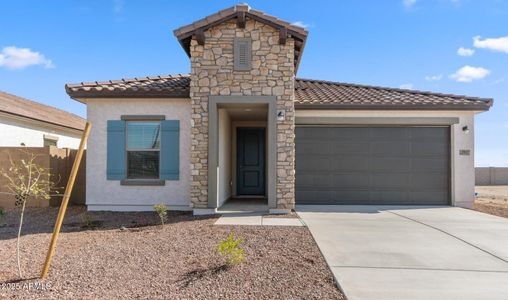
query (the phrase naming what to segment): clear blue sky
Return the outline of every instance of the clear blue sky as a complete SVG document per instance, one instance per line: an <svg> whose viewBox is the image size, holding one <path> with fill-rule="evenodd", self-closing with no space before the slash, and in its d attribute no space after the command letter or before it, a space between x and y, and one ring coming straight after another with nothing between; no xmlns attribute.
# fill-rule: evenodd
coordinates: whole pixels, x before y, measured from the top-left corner
<svg viewBox="0 0 508 300"><path fill-rule="evenodd" d="M476 164L480 166L508 166L508 0L410 0L362 1L356 0L326 1L249 1L250 6L291 22L299 22L307 27L310 33L299 71L299 77L395 87L407 87L417 89L495 98L495 104L490 112L478 115L476 119ZM233 1L174 1L152 0L34 1L3 1L0 22L0 90L28 98L86 116L85 106L70 99L64 91L64 84L80 82L189 72L189 60L171 32L176 28L237 3Z"/></svg>

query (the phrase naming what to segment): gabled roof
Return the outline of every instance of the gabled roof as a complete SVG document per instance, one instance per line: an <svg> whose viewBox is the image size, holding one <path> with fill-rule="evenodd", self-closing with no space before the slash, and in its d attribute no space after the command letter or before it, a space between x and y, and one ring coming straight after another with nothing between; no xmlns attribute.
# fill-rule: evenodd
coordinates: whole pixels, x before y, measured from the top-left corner
<svg viewBox="0 0 508 300"><path fill-rule="evenodd" d="M260 11L252 9L246 4L239 4L220 11L197 21L174 30L174 34L178 39L188 56L190 56L190 42L194 36L200 39L204 31L225 22L236 18L238 24L245 24L246 17L271 26L279 31L281 36L285 40L286 35L289 34L295 39L295 73L296 73L303 51L308 33L304 28L297 26Z"/></svg>
<svg viewBox="0 0 508 300"><path fill-rule="evenodd" d="M410 110L414 109L427 110L473 110L482 111L487 110L493 105L493 100L489 98L483 98L410 90L324 81L320 80L302 79L297 78L295 82L295 107L299 109L357 109ZM167 98L188 98L190 89L190 75L179 75L173 76L158 76L95 82L85 82L78 84L66 84L66 91L73 98L103 98L114 97L127 98L131 97L144 98L152 97Z"/></svg>
<svg viewBox="0 0 508 300"><path fill-rule="evenodd" d="M4 92L0 92L0 112L2 113L9 114L14 116L26 118L50 124L83 131L86 121L82 118L66 111L39 103Z"/></svg>

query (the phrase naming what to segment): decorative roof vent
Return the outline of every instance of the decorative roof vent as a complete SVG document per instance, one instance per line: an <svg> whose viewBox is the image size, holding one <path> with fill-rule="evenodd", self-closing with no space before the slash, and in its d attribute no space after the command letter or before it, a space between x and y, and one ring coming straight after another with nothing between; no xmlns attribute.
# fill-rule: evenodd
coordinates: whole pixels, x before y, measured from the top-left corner
<svg viewBox="0 0 508 300"><path fill-rule="evenodd" d="M251 70L252 66L251 62L252 58L251 49L252 49L251 42L251 38L234 38L234 71L247 71Z"/></svg>

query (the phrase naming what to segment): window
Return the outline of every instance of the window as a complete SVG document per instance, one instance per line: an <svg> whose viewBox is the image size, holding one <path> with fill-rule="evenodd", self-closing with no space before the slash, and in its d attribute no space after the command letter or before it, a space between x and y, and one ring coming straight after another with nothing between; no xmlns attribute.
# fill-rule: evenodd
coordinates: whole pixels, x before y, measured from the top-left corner
<svg viewBox="0 0 508 300"><path fill-rule="evenodd" d="M54 136L48 135L45 134L43 137L43 145L44 147L49 146L53 146L57 147L58 137Z"/></svg>
<svg viewBox="0 0 508 300"><path fill-rule="evenodd" d="M127 121L126 131L127 171L127 179L159 179L160 159L160 122L156 121Z"/></svg>

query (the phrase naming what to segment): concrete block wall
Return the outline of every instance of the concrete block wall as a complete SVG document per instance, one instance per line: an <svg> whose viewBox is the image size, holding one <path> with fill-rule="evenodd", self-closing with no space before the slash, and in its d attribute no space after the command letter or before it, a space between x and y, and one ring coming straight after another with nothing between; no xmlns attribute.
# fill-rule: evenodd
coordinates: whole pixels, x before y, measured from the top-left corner
<svg viewBox="0 0 508 300"><path fill-rule="evenodd" d="M475 167L475 181L476 185L508 185L508 167Z"/></svg>

